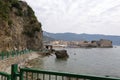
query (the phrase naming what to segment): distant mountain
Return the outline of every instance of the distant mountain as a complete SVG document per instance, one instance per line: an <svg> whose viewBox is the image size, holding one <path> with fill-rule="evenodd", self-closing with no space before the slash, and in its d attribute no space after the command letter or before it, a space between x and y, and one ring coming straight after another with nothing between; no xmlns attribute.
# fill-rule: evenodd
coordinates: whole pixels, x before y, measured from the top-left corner
<svg viewBox="0 0 120 80"><path fill-rule="evenodd" d="M113 45L120 45L120 36L108 35L92 34L82 34L68 33L53 33L45 32L44 30L43 34L56 40L60 40L71 41L76 41L85 40L89 41L93 40L106 39L111 40L113 43Z"/></svg>
<svg viewBox="0 0 120 80"><path fill-rule="evenodd" d="M43 37L43 41L46 42L52 41L56 39L54 39L45 35Z"/></svg>

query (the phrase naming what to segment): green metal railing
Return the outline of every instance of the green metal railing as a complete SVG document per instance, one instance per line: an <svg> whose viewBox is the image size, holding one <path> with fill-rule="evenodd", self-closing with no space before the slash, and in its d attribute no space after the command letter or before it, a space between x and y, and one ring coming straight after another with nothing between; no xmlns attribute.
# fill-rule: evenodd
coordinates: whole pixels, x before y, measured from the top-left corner
<svg viewBox="0 0 120 80"><path fill-rule="evenodd" d="M38 70L26 68L22 68L21 70L20 68L20 80L120 80L120 79L113 78L107 77L100 77L96 76L82 75L69 73L61 72L46 71L44 70Z"/></svg>
<svg viewBox="0 0 120 80"><path fill-rule="evenodd" d="M6 52L8 51L4 52L0 52L0 60L3 60L10 57L14 57L20 55L28 53L29 53L33 50L29 50L25 49L26 50L17 51L19 50L13 51Z"/></svg>
<svg viewBox="0 0 120 80"><path fill-rule="evenodd" d="M11 75L3 72L0 72L0 80L120 80L120 79L109 77L101 77L97 76L83 75L76 74L64 72L57 72L51 71L39 70L27 68L20 68L20 71L18 71L18 66L19 65L16 64L12 65L11 70Z"/></svg>
<svg viewBox="0 0 120 80"><path fill-rule="evenodd" d="M48 50L30 50L26 49L24 50L19 50L21 51L17 50L11 51L7 52L9 51L4 52L0 52L0 60L3 60L7 58L12 57L18 56L24 54L32 52L40 52L45 53L46 51L46 53L50 51Z"/></svg>
<svg viewBox="0 0 120 80"><path fill-rule="evenodd" d="M11 75L7 73L1 72L0 73L0 80L11 80Z"/></svg>

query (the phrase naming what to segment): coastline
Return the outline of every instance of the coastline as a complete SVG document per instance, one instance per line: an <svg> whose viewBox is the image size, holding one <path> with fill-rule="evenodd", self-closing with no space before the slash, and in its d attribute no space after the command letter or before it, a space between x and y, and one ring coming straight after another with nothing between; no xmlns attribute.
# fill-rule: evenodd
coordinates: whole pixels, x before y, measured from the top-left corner
<svg viewBox="0 0 120 80"><path fill-rule="evenodd" d="M2 64L0 67L0 71L4 72L11 73L11 65L14 64L18 64L19 69L20 68L23 67L27 67L26 63L29 62L29 61L39 57L43 57L42 56L40 53L36 52L32 52L30 53L21 55L13 57L11 57L8 59L2 60L1 59L0 64Z"/></svg>

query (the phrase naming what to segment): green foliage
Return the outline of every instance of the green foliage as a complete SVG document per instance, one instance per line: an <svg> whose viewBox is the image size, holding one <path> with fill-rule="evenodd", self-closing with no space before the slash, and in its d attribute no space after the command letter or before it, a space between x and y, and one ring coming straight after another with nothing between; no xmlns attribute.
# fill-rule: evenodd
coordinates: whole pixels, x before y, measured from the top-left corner
<svg viewBox="0 0 120 80"><path fill-rule="evenodd" d="M29 37L34 37L35 31L33 30L26 30L26 28L23 32L23 34L27 35Z"/></svg>
<svg viewBox="0 0 120 80"><path fill-rule="evenodd" d="M34 19L30 21L30 24L34 24L36 21L36 19Z"/></svg>
<svg viewBox="0 0 120 80"><path fill-rule="evenodd" d="M34 37L36 31L39 32L40 31L40 27L42 27L36 22L37 23L30 24L30 23L24 26L24 29L23 34L24 34L30 37ZM30 22L31 22L31 21L30 20Z"/></svg>
<svg viewBox="0 0 120 80"><path fill-rule="evenodd" d="M15 3L19 1L18 0L7 0L11 3Z"/></svg>
<svg viewBox="0 0 120 80"><path fill-rule="evenodd" d="M14 7L18 9L19 10L15 13L19 16L22 16L22 8L21 8L18 0L0 0L0 19L6 21L8 21L9 17L10 9L11 11L12 7Z"/></svg>
<svg viewBox="0 0 120 80"><path fill-rule="evenodd" d="M24 29L23 34L24 34L30 37L34 37L34 33L35 33L33 29L35 27L29 24L26 24L24 27Z"/></svg>
<svg viewBox="0 0 120 80"><path fill-rule="evenodd" d="M41 28L41 23L37 23L39 24L34 28L34 30L39 32Z"/></svg>
<svg viewBox="0 0 120 80"><path fill-rule="evenodd" d="M10 6L9 2L5 2L1 0L0 1L0 18L3 20L7 21L9 17L10 7Z"/></svg>
<svg viewBox="0 0 120 80"><path fill-rule="evenodd" d="M4 21L8 23L9 26L12 26L13 23L11 19L10 18L10 13L12 9L15 15L16 14L18 16L23 16L22 6L20 2L17 0L0 0L0 22ZM31 7L27 6L26 17L28 17L28 19L29 23L25 25L25 29L24 29L23 33L29 36L29 37L33 37L36 31L40 31L41 24L37 23L37 20L34 14L34 12Z"/></svg>
<svg viewBox="0 0 120 80"><path fill-rule="evenodd" d="M13 21L9 19L8 21L8 25L11 26L13 22L11 22Z"/></svg>
<svg viewBox="0 0 120 80"><path fill-rule="evenodd" d="M0 0L0 19L6 21L8 21L9 17L10 9L11 11L13 7L17 8L17 10L15 14L19 16L22 16L23 15L22 11L22 7L20 5L18 0Z"/></svg>
<svg viewBox="0 0 120 80"><path fill-rule="evenodd" d="M28 16L35 17L34 12L31 7L28 6Z"/></svg>
<svg viewBox="0 0 120 80"><path fill-rule="evenodd" d="M25 31L22 33L30 37L34 37L34 33L30 31Z"/></svg>
<svg viewBox="0 0 120 80"><path fill-rule="evenodd" d="M19 10L19 9L14 13L18 16L23 16L22 10Z"/></svg>
<svg viewBox="0 0 120 80"><path fill-rule="evenodd" d="M40 27L39 26L35 26L37 27L33 28L34 33L36 31L40 32L38 31L40 31Z"/></svg>
<svg viewBox="0 0 120 80"><path fill-rule="evenodd" d="M39 21L39 27L41 28L42 25Z"/></svg>
<svg viewBox="0 0 120 80"><path fill-rule="evenodd" d="M11 4L13 8L14 7L18 9L21 10L22 10L22 9L18 1L19 0L12 0Z"/></svg>
<svg viewBox="0 0 120 80"><path fill-rule="evenodd" d="M18 10L14 13L18 16L23 16L22 7L21 8L20 4L18 0L12 0L11 2L11 6L17 9Z"/></svg>

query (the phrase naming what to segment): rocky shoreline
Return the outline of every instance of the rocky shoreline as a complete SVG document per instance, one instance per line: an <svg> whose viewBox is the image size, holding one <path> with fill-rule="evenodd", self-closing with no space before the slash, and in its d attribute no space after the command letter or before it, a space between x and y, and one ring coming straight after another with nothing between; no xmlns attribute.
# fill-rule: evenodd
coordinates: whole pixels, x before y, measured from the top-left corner
<svg viewBox="0 0 120 80"><path fill-rule="evenodd" d="M19 64L17 65L21 68L22 67L27 67L26 63L29 61L39 57L42 57L42 55L36 52L32 52L32 53L20 55L21 56L11 57L8 59L2 60L1 59L0 64L2 64L0 67L0 71L4 72L11 73L11 65L14 64Z"/></svg>
<svg viewBox="0 0 120 80"><path fill-rule="evenodd" d="M58 56L58 55L56 57L56 58L59 57L60 56L60 58L57 59L61 59L68 58L69 55L68 55L66 50L56 50L53 52L52 52L48 50L47 52L32 52L30 53L17 56L8 58L9 59L1 60L0 62L1 66L0 67L0 71L3 72L11 73L11 65L14 64L18 64L18 67L21 68L27 67L28 68L32 68L35 63L37 63L38 58L42 58L46 56L51 56L53 53L54 55L58 54L60 55ZM64 53L66 54L63 54Z"/></svg>

